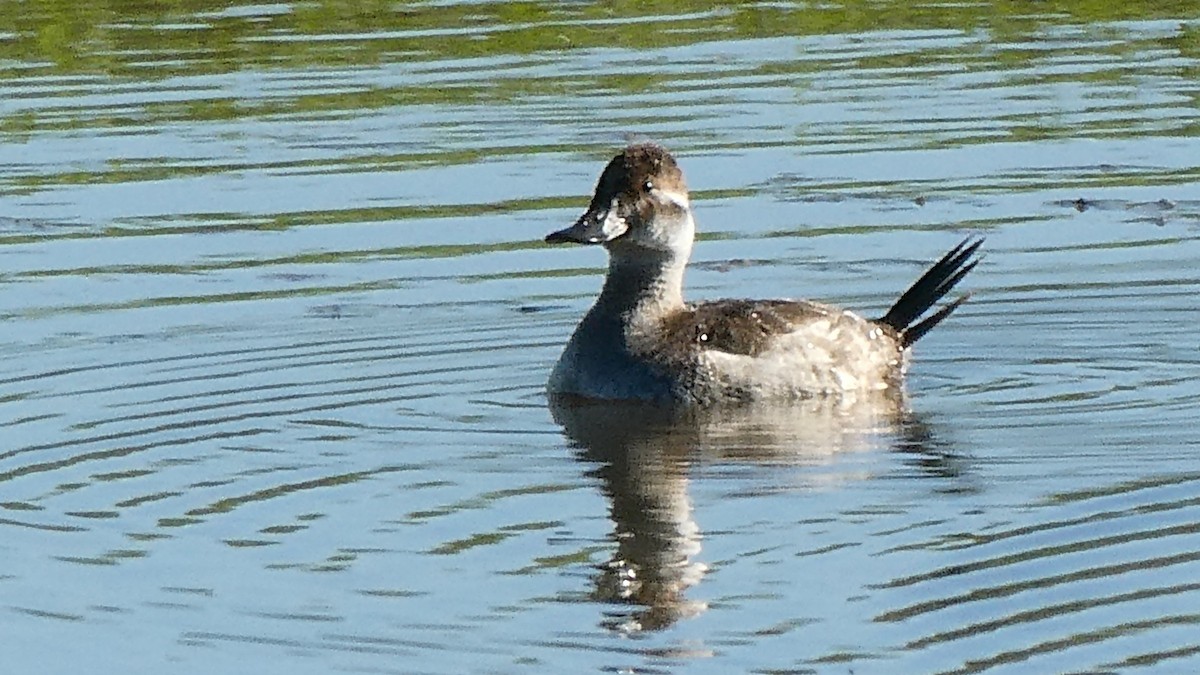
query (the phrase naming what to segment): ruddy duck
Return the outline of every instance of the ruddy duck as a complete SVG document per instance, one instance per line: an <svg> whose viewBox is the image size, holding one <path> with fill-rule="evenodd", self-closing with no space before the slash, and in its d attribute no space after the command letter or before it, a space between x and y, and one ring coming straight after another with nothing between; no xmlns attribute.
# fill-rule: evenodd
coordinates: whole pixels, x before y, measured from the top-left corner
<svg viewBox="0 0 1200 675"><path fill-rule="evenodd" d="M968 238L953 248L902 294L884 316L873 320L830 305L806 300L720 300L693 304L683 301L683 275L694 243L695 225L687 188L675 158L656 144L636 144L615 155L601 174L588 210L572 226L546 236L547 243L603 244L609 254L609 266L600 296L576 328L547 383L549 394L612 400L640 400L702 405L743 401L800 399L827 396L849 397L900 390L911 345L948 316L968 298L962 296L920 319L975 267L982 238Z"/></svg>

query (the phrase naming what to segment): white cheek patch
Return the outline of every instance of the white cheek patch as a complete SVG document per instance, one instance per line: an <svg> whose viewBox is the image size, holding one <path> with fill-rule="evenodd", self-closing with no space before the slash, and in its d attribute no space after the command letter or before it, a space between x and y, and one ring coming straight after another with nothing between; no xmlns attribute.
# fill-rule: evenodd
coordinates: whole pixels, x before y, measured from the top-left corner
<svg viewBox="0 0 1200 675"><path fill-rule="evenodd" d="M682 210L686 210L690 209L690 203L688 198L685 194L663 189L657 188L653 190L662 200L673 204Z"/></svg>
<svg viewBox="0 0 1200 675"><path fill-rule="evenodd" d="M691 249L693 241L695 227L687 194L663 189L656 189L652 192L659 203L658 228L657 238L670 249L675 250Z"/></svg>
<svg viewBox="0 0 1200 675"><path fill-rule="evenodd" d="M619 207L619 200L614 198L607 212L601 227L602 236L600 240L605 242L614 240L627 232L629 228L624 218L617 215Z"/></svg>

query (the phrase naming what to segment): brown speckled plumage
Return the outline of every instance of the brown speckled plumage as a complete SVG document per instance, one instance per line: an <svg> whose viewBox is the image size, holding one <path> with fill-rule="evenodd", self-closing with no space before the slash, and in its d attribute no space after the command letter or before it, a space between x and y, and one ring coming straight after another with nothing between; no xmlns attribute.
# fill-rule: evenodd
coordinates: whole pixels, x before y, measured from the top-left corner
<svg viewBox="0 0 1200 675"><path fill-rule="evenodd" d="M699 347L748 356L758 356L772 345L773 340L794 331L797 324L835 315L829 307L814 303L783 300L754 300L726 299L690 306L668 315L662 323L663 338L680 350Z"/></svg>

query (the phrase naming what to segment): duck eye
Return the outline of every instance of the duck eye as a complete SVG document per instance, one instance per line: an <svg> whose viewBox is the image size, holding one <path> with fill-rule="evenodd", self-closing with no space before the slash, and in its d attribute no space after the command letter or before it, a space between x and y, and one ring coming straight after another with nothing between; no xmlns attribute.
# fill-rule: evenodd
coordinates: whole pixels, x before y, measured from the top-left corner
<svg viewBox="0 0 1200 675"><path fill-rule="evenodd" d="M650 191L654 189L654 184L652 180L646 180L643 186L646 191Z"/></svg>

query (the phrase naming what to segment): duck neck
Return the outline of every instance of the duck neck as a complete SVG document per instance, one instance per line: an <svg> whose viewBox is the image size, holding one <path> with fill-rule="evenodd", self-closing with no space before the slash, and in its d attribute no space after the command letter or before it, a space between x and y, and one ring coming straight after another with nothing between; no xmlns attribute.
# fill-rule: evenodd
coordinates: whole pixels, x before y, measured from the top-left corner
<svg viewBox="0 0 1200 675"><path fill-rule="evenodd" d="M683 307L682 286L687 257L665 252L640 252L635 256L610 255L609 267L603 288L595 306L596 312L613 317L623 315L635 317L658 316Z"/></svg>

